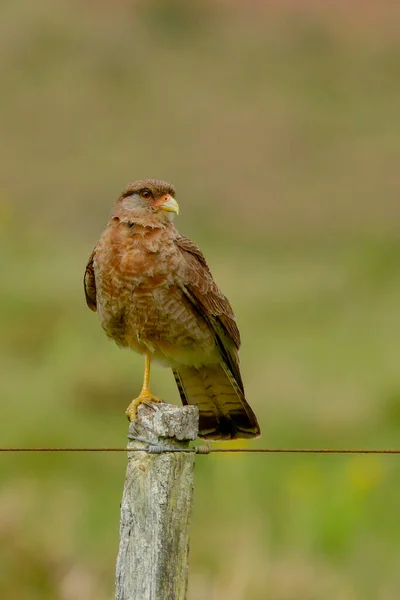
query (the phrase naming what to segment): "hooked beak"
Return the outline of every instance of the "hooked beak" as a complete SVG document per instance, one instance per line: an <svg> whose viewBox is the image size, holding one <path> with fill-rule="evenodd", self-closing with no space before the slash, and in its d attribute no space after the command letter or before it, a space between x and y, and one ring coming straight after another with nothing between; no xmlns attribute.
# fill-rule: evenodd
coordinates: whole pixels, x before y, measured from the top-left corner
<svg viewBox="0 0 400 600"><path fill-rule="evenodd" d="M167 194L167 195L163 197L159 205L159 209L168 212L172 212L178 215L179 215L179 206L176 200L169 194Z"/></svg>

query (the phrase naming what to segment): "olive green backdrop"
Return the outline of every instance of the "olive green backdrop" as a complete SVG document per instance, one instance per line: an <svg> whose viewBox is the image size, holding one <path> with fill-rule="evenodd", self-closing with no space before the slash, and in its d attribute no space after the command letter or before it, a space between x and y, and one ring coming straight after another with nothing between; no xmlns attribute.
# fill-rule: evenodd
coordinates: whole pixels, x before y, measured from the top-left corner
<svg viewBox="0 0 400 600"><path fill-rule="evenodd" d="M110 204L128 182L141 177L165 178L176 184L181 211L177 227L201 246L219 283L235 308L243 339L241 358L248 398L259 417L263 433L256 446L400 446L400 335L399 192L400 76L399 10L389 2L337 2L324 10L318 2L169 2L6 0L0 6L0 304L0 445L121 446L126 440L125 408L141 386L142 359L109 343L84 301L82 279L86 260L107 221ZM400 584L400 458L371 456L214 455L197 458L189 600L398 600ZM0 596L12 600L107 600L112 598L120 503L126 460L124 454L5 455L0 455ZM179 402L171 372L156 368L154 390L170 402Z"/></svg>

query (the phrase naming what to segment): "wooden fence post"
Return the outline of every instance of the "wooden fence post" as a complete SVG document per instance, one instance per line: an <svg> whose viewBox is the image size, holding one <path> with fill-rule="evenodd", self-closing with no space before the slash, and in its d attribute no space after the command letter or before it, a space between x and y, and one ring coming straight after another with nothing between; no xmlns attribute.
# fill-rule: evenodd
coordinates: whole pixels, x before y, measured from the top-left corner
<svg viewBox="0 0 400 600"><path fill-rule="evenodd" d="M128 453L128 463L121 508L120 541L116 575L116 600L186 600L188 573L189 530L193 494L195 454L190 452L165 452L158 454L149 454L145 451ZM198 434L198 409L193 406L178 407L164 404L140 405L138 412L138 422L129 428L130 434L148 440L165 448L187 448L190 440L196 439ZM136 439L127 444L130 449L146 449L148 445Z"/></svg>

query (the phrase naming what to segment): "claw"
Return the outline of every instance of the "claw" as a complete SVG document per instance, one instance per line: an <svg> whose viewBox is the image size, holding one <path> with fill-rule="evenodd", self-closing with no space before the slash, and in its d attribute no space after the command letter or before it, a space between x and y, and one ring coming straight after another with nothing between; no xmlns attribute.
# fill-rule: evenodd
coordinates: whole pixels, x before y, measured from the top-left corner
<svg viewBox="0 0 400 600"><path fill-rule="evenodd" d="M138 398L134 399L128 407L126 411L127 416L129 421L133 422L137 422L137 409L140 404L145 404L155 410L157 409L150 405L154 402L162 402L162 400L157 397L152 395L150 392L142 392Z"/></svg>
<svg viewBox="0 0 400 600"><path fill-rule="evenodd" d="M162 402L162 400L152 394L149 387L150 375L151 354L147 353L146 355L144 377L142 390L139 396L133 400L126 410L126 414L129 421L133 422L137 422L137 409L140 404L145 404L151 408L155 410L151 404L154 402Z"/></svg>
<svg viewBox="0 0 400 600"><path fill-rule="evenodd" d="M154 407L153 402L144 401L141 403L154 411L156 411L157 410L155 406Z"/></svg>

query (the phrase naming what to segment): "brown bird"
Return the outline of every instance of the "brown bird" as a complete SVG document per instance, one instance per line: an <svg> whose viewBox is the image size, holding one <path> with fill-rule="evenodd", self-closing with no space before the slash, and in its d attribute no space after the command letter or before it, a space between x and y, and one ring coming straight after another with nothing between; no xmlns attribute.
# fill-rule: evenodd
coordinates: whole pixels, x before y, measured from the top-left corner
<svg viewBox="0 0 400 600"><path fill-rule="evenodd" d="M193 242L179 234L172 220L179 211L173 185L162 181L147 178L129 185L115 202L108 226L94 250L87 265L84 280L86 300L90 310L98 312L101 324L107 335L121 347L127 347L146 356L143 386L139 396L131 402L126 412L130 420L135 420L140 403L161 401L149 391L150 367L152 359L172 369L183 404L194 404L200 409L199 436L209 439L255 438L261 433L256 417L246 400L239 367L238 351L240 344L240 335L230 303L216 285L203 254Z"/></svg>

